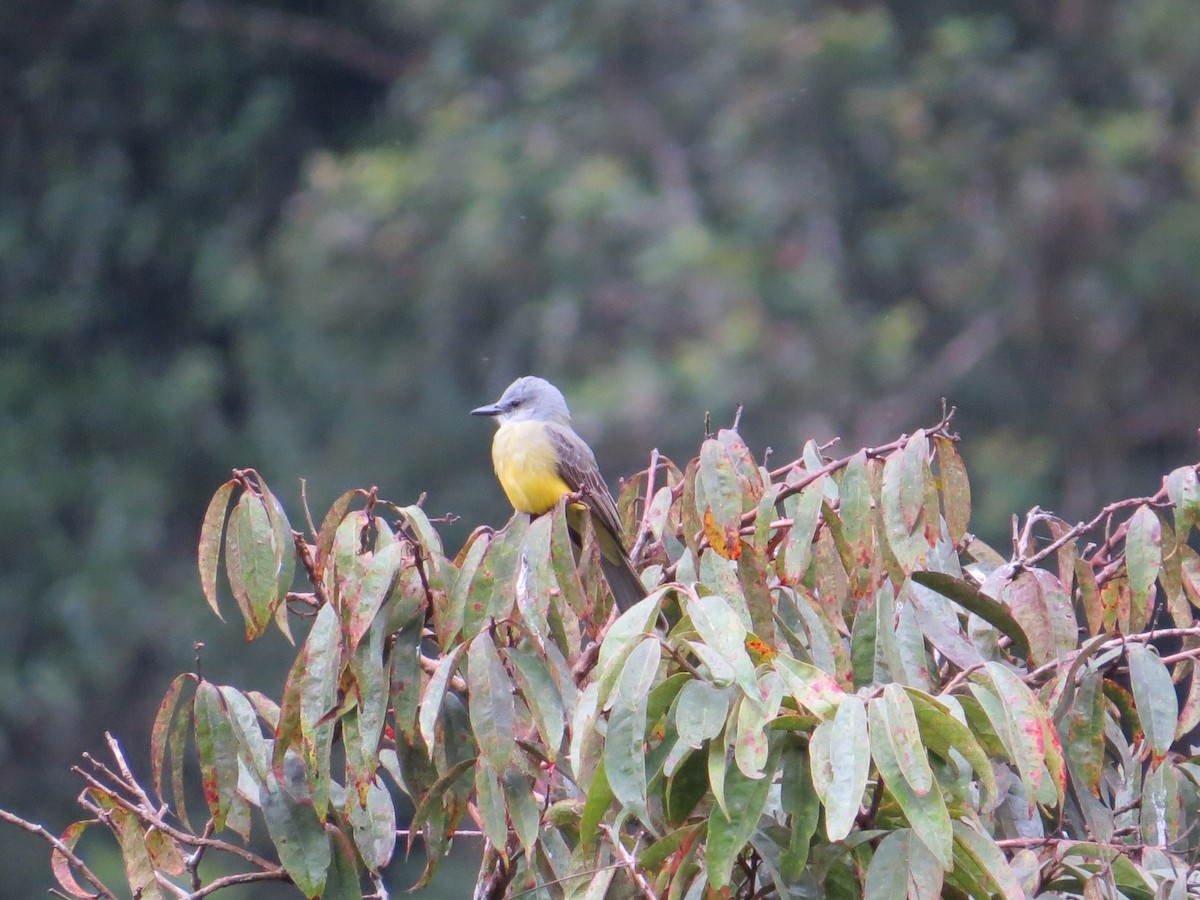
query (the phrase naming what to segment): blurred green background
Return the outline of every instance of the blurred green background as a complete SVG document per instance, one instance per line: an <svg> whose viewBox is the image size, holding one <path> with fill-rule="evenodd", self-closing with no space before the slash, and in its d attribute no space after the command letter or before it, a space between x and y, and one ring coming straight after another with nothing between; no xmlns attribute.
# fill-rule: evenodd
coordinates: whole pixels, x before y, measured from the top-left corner
<svg viewBox="0 0 1200 900"><path fill-rule="evenodd" d="M60 830L75 818L72 764L113 730L143 774L150 722L171 676L193 665L193 641L202 641L206 676L276 694L291 650L277 635L250 646L206 610L195 574L194 547L207 498L234 465L259 468L300 524L299 479L304 478L315 518L344 489L375 484L387 498L462 517L443 531L452 550L476 522L503 523L508 513L487 465L491 427L465 415L526 371L559 383L611 481L644 465L652 446L684 462L699 445L706 411L725 425L739 402L750 446L790 460L809 437L851 450L936 421L942 395L953 402L976 495L976 531L1006 547L1010 515L1036 503L1076 519L1119 497L1154 492L1161 474L1200 456L1200 5L1191 0L903 2L771 0L258 0L11 0L0 5L0 725L0 805ZM51 881L45 844L12 828L0 834L0 880L8 897L41 896ZM465 896L474 872L468 860L439 878L441 896ZM228 897L290 896L278 887Z"/></svg>

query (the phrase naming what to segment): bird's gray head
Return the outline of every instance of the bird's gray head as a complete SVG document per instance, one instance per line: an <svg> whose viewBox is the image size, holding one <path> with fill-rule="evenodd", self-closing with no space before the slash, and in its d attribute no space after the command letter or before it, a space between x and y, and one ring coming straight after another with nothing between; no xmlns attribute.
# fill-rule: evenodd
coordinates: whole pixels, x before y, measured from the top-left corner
<svg viewBox="0 0 1200 900"><path fill-rule="evenodd" d="M570 423L570 413L565 400L560 390L544 379L534 376L524 376L511 383L496 403L472 410L471 415L494 416L500 424L508 421L533 420L556 422L565 425Z"/></svg>

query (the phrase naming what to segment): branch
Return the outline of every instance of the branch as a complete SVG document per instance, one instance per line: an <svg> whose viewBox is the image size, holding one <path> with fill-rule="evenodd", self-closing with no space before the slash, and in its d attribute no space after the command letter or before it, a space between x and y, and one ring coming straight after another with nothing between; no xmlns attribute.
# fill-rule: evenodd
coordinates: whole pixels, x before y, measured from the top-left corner
<svg viewBox="0 0 1200 900"><path fill-rule="evenodd" d="M618 859L647 900L659 900L654 892L652 887L638 870L636 860L624 847L610 825L605 824L600 827L608 836Z"/></svg>
<svg viewBox="0 0 1200 900"><path fill-rule="evenodd" d="M1172 637L1200 637L1200 625L1180 628L1168 628L1135 634L1118 636L1100 645L1091 653L1096 654L1112 649L1118 648L1132 642L1147 643L1161 638ZM1032 683L1039 681L1043 676L1064 666L1069 666L1083 650L1081 648L1042 665L1025 675L1023 680ZM1160 659L1164 663L1174 662L1200 654L1200 647Z"/></svg>
<svg viewBox="0 0 1200 900"><path fill-rule="evenodd" d="M326 58L369 79L385 84L393 82L413 66L415 59L398 55L363 35L312 16L304 16L264 7L250 8L209 0L183 0L178 9L178 21L186 27L230 32L256 40L276 43Z"/></svg>
<svg viewBox="0 0 1200 900"><path fill-rule="evenodd" d="M8 811L0 808L0 820L10 823L44 839L78 871L97 891L97 896L112 900L119 900L76 854L63 842L40 825L23 819Z"/></svg>

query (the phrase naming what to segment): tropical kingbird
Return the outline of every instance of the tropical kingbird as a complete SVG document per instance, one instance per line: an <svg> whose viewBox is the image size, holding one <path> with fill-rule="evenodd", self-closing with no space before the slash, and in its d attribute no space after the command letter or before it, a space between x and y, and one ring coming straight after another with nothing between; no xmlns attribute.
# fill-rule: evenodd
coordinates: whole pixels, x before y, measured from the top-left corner
<svg viewBox="0 0 1200 900"><path fill-rule="evenodd" d="M515 510L535 516L547 513L564 494L578 494L578 501L570 503L567 510L568 525L577 543L582 533L582 515L589 512L601 555L603 571L618 608L623 612L646 596L646 591L629 558L615 502L600 473L593 452L570 426L570 413L562 393L545 379L525 375L512 383L496 403L472 410L470 414L495 417L499 426L491 446L495 473Z"/></svg>

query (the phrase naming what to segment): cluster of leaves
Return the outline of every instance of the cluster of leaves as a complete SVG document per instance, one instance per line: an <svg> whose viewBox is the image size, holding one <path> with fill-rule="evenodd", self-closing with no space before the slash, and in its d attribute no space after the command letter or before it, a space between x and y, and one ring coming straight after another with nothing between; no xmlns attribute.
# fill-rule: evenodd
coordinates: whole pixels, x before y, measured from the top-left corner
<svg viewBox="0 0 1200 900"><path fill-rule="evenodd" d="M562 506L532 521L519 514L499 533L480 527L451 559L421 508L391 506L369 492L347 492L308 538L292 531L281 506L255 472L239 472L212 498L199 547L203 590L216 611L219 551L249 639L276 625L290 637L292 610L312 620L278 700L186 674L171 684L152 733L155 790L169 772L174 802L157 810L91 778L84 800L97 819L74 824L58 845L55 868L65 889L86 897L71 877L74 841L94 821L115 830L138 896L204 896L195 868L207 847L237 852L214 832L250 833L257 809L280 859L245 875L292 881L306 897L363 897L359 877L381 878L401 835L425 837L428 879L467 816L486 842L479 895L703 897L707 887L742 897L1027 897L1052 889L1061 895L1183 898L1198 886L1200 767L1171 747L1200 721L1199 556L1186 539L1200 519L1200 483L1194 466L1171 472L1157 496L1120 502L1078 526L1033 509L1007 560L969 533L970 496L966 472L945 418L931 429L833 461L810 443L800 458L772 471L758 464L735 430L711 436L683 470L659 456L621 491L620 506L643 562L649 596L614 621L592 534L573 548ZM209 811L202 833L193 829L183 801L189 731L193 736ZM410 829L397 830L397 793L416 805ZM312 591L290 591L297 559ZM192 871L192 895L168 878ZM1175 652L1160 656L1152 641L1174 638Z"/></svg>

